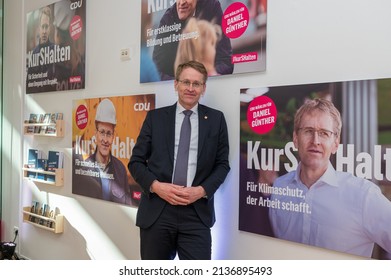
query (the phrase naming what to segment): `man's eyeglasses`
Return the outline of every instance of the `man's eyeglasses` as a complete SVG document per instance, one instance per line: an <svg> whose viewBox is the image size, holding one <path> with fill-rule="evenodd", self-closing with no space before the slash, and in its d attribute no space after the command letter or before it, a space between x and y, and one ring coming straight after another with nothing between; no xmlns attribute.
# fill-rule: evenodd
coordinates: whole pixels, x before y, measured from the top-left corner
<svg viewBox="0 0 391 280"><path fill-rule="evenodd" d="M309 127L302 127L304 128L299 128L298 131L301 131L303 136L307 138L311 138L314 137L315 133L317 133L319 138L323 140L327 140L331 139L333 135L337 135L337 133L328 130L322 129L316 130L316 129Z"/></svg>
<svg viewBox="0 0 391 280"><path fill-rule="evenodd" d="M102 129L103 130L97 130L102 138L106 136L107 138L111 139L113 136L113 132L109 131L106 131Z"/></svg>
<svg viewBox="0 0 391 280"><path fill-rule="evenodd" d="M178 80L178 82L182 84L188 88L190 88L191 85L193 87L191 88L198 89L202 87L205 84L197 81L193 82L192 82L188 80Z"/></svg>

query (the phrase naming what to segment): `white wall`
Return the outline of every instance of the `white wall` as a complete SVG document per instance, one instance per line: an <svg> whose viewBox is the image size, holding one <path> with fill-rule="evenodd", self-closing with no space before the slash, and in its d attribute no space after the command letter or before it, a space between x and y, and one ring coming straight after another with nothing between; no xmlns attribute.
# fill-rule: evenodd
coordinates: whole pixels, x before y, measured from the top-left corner
<svg viewBox="0 0 391 280"><path fill-rule="evenodd" d="M101 0L87 1L87 48L86 89L77 91L24 95L25 13L52 2L52 0L5 0L4 87L5 115L3 153L3 224L5 228L5 241L13 238L13 227L18 225L20 234L18 248L21 255L33 259L139 259L138 228L134 225L136 209L108 202L73 195L71 189L71 123L72 100L102 96L156 93L156 107L175 103L176 97L171 82L152 84L139 84L139 49L140 1L130 0L105 1ZM356 257L249 233L238 230L239 140L239 92L240 88L391 77L391 37L389 33L391 25L391 1L387 0L316 0L268 0L267 71L263 72L209 78L206 95L201 102L224 111L229 128L231 150L230 159L232 170L216 195L216 209L217 221L213 229L213 253L215 259L355 259ZM59 188L36 186L22 179L21 169L26 149L30 146L56 147L65 151L65 185ZM21 207L31 203L31 197L39 197L60 208L66 219L64 234L55 235L22 222ZM27 138L22 135L22 124L31 112L64 112L66 135L63 139ZM120 49L130 47L132 51L131 61L121 62Z"/></svg>

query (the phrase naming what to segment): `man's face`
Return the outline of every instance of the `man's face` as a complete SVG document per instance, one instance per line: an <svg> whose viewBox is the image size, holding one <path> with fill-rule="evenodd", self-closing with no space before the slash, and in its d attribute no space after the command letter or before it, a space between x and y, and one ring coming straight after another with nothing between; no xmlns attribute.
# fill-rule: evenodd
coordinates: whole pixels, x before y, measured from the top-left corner
<svg viewBox="0 0 391 280"><path fill-rule="evenodd" d="M308 114L303 116L298 132L294 132L293 136L294 144L298 151L303 170L304 169L310 169L320 171L325 171L328 166L330 155L336 153L339 143L339 139L335 134L335 127L333 119L329 114L316 110Z"/></svg>
<svg viewBox="0 0 391 280"><path fill-rule="evenodd" d="M50 29L50 22L49 17L45 14L44 13L41 17L40 26L39 25L40 35L40 44L42 44L47 43L49 39Z"/></svg>
<svg viewBox="0 0 391 280"><path fill-rule="evenodd" d="M113 124L101 122L97 124L96 139L98 156L100 156L104 158L106 158L110 155L112 142L113 142L114 134L114 126Z"/></svg>
<svg viewBox="0 0 391 280"><path fill-rule="evenodd" d="M179 81L175 80L174 85L178 93L178 100L181 105L186 109L190 109L195 106L198 102L201 96L205 91L206 86L203 82L203 75L195 69L191 68L185 68L180 75Z"/></svg>
<svg viewBox="0 0 391 280"><path fill-rule="evenodd" d="M194 13L196 8L197 0L178 0L176 1L177 5L177 10L178 16L180 20L185 20L190 17L193 16Z"/></svg>

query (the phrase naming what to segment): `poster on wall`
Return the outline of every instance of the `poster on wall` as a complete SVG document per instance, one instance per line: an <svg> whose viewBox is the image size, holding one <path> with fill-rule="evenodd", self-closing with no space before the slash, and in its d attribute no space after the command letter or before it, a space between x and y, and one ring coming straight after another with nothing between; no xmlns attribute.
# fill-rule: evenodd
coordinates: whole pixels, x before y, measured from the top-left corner
<svg viewBox="0 0 391 280"><path fill-rule="evenodd" d="M141 16L140 61L140 82L143 83L174 79L174 71L178 64L191 60L197 60L204 64L210 76L224 75L260 71L266 71L266 37L267 15L267 0L245 0L241 1L223 0L200 0L182 1L168 0L164 1L158 0L142 0Z"/></svg>
<svg viewBox="0 0 391 280"><path fill-rule="evenodd" d="M127 205L134 207L138 207L141 197L141 188L134 180L127 167L131 154L147 112L155 108L155 94L150 94L140 95L108 97L74 100L72 114L72 193L80 195Z"/></svg>
<svg viewBox="0 0 391 280"><path fill-rule="evenodd" d="M346 253L366 258L391 259L391 112L390 108L391 88L391 78L382 80L354 81L241 89L240 98L240 165L239 202L239 230Z"/></svg>
<svg viewBox="0 0 391 280"><path fill-rule="evenodd" d="M48 5L27 13L26 22L27 22L26 49L26 94L82 89L85 89L85 69L86 15L86 0L61 0L52 4Z"/></svg>

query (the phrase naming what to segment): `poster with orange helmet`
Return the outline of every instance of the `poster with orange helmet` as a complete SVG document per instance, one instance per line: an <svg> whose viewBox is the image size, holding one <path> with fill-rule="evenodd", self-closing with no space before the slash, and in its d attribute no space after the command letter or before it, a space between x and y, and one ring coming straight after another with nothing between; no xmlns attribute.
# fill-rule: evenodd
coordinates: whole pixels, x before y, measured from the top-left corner
<svg viewBox="0 0 391 280"><path fill-rule="evenodd" d="M150 94L108 97L74 100L72 114L72 193L102 200L138 207L141 196L141 188L133 179L127 167L131 154L147 112L155 108L155 94Z"/></svg>

